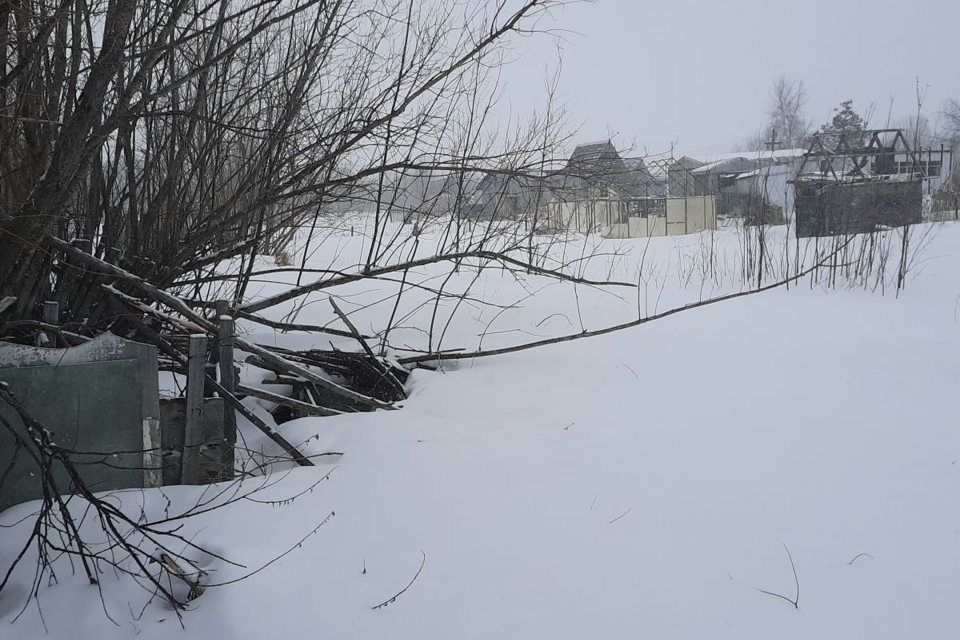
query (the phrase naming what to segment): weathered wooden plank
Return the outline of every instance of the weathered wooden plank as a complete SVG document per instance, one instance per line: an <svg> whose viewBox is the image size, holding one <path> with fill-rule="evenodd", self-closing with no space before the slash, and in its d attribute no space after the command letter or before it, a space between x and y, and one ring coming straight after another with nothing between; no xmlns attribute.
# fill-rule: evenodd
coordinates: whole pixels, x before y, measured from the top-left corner
<svg viewBox="0 0 960 640"><path fill-rule="evenodd" d="M59 303L54 300L44 301L41 318L43 322L53 325L59 324Z"/></svg>
<svg viewBox="0 0 960 640"><path fill-rule="evenodd" d="M207 336L200 334L190 336L188 361L187 398L187 409L185 427L183 461L182 475L181 480L182 484L200 484L200 448L203 442L202 433L202 416L205 380L205 367L207 344Z"/></svg>
<svg viewBox="0 0 960 640"><path fill-rule="evenodd" d="M220 383L227 393L235 395L236 387L234 364L234 340L235 322L229 314L229 305L226 300L217 301L217 311L219 319L218 345L219 375ZM233 406L225 402L223 418L224 439L230 447L235 446L237 438L237 425L236 412Z"/></svg>

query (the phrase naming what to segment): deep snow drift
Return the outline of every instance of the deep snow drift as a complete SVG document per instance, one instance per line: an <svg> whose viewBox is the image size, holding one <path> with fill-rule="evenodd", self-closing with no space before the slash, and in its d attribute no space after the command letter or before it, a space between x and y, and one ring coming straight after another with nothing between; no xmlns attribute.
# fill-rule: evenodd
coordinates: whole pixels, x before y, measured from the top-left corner
<svg viewBox="0 0 960 640"><path fill-rule="evenodd" d="M173 612L128 581L105 573L101 593L65 566L17 620L32 577L28 565L0 597L2 638L90 638L417 638L911 638L946 637L960 627L960 429L960 324L960 224L938 226L905 292L900 295L794 286L695 310L623 332L451 366L442 372L414 371L403 410L299 420L279 428L311 452L340 451L312 470L294 469L258 497L185 522L194 542L247 567L243 570L212 558L197 558L220 583L245 574L286 551L327 517L336 514L299 548L245 581L207 591L183 617L184 632ZM488 270L472 290L523 306L504 311L484 337L485 348L598 327L709 296L733 286L686 273L681 254L703 246L703 238L599 243L607 255L592 262L595 273L634 281L640 256L660 274L643 294L618 292L622 299L582 286L574 297L566 284L524 290L511 276ZM153 513L187 508L196 501L197 488L177 487L158 491L122 493L123 504ZM466 309L452 321L443 346L473 348L497 310ZM420 347L433 309L416 310L411 298L409 319L390 338L391 344ZM398 282L365 283L337 293L353 311L395 291ZM345 237L310 260L322 269L337 259L355 263L359 239ZM0 530L0 567L6 567L30 527L28 522ZM277 335L250 327L257 339L300 346L328 344L323 336ZM300 321L333 322L323 296L318 295L300 312ZM362 331L389 312L389 305L355 313ZM0 525L10 525L31 512L29 503L0 514ZM264 504L297 494L329 472L329 478L288 506ZM371 609L408 585L425 557L423 570L412 586L388 607ZM251 292L261 296L284 288L280 282ZM720 231L720 244L736 245L732 231ZM261 447L254 431L244 430L249 442ZM457 274L468 287L475 273Z"/></svg>

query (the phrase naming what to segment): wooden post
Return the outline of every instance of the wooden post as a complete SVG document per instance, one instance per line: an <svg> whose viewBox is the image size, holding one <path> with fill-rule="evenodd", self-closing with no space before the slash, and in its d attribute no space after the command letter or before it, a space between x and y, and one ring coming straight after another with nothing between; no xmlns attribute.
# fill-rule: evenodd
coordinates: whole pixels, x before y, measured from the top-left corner
<svg viewBox="0 0 960 640"><path fill-rule="evenodd" d="M59 318L59 303L56 301L45 301L43 306L42 315L42 322L53 325L58 324Z"/></svg>
<svg viewBox="0 0 960 640"><path fill-rule="evenodd" d="M60 318L60 304L55 300L47 300L43 305L43 309L40 313L40 319L47 324L56 324ZM44 347L56 341L50 339L46 331L41 331L37 333L37 347Z"/></svg>
<svg viewBox="0 0 960 640"><path fill-rule="evenodd" d="M41 319L44 323L52 325L58 324L59 314L59 303L56 301L45 301L41 313ZM40 331L36 337L36 345L42 347L48 346L55 342L45 331Z"/></svg>
<svg viewBox="0 0 960 640"><path fill-rule="evenodd" d="M184 448L182 460L182 473L181 480L182 484L200 484L200 464L202 437L202 413L204 396L207 338L204 334L190 335L189 342L189 349L187 391L187 407L184 438Z"/></svg>
<svg viewBox="0 0 960 640"><path fill-rule="evenodd" d="M221 300L216 303L219 324L218 335L219 375L221 387L229 394L236 394L236 384L234 366L234 346L233 339L235 328L234 318L229 314L229 303L225 300ZM232 465L234 458L233 450L235 446L237 437L237 424L235 408L225 400L224 404L223 427L223 435L226 447L223 453L223 459L226 465L228 460ZM232 478L232 466L229 475L227 479Z"/></svg>

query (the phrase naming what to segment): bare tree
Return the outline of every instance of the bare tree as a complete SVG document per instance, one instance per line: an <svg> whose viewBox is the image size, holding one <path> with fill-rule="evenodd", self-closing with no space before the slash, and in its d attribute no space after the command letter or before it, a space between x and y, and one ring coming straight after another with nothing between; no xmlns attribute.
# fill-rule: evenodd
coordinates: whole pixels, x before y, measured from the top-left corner
<svg viewBox="0 0 960 640"><path fill-rule="evenodd" d="M934 195L934 204L935 210L946 211L952 211L954 220L960 219L960 165L954 157L951 174L947 178L939 193ZM960 102L956 99L947 99L941 109L941 132L946 141L952 148L955 155L960 149Z"/></svg>
<svg viewBox="0 0 960 640"><path fill-rule="evenodd" d="M949 99L944 102L941 110L942 126L945 137L952 142L955 146L960 144L960 102L956 99Z"/></svg>
<svg viewBox="0 0 960 640"><path fill-rule="evenodd" d="M804 147L811 126L805 115L805 109L808 99L806 89L803 80L792 80L785 75L781 75L774 84L771 91L768 112L769 121L767 127L766 136L767 140L780 140L782 145L789 148Z"/></svg>
<svg viewBox="0 0 960 640"><path fill-rule="evenodd" d="M395 203L386 187L390 177L467 175L472 172L527 171L549 154L561 128L551 121L539 120L499 138L488 121L493 90L488 80L502 63L509 36L534 31L540 19L562 0L531 0L473 4L448 0L420 3L398 0L217 1L204 5L178 0L172 6L129 0L80 0L76 3L23 2L16 12L0 8L0 184L0 298L17 297L13 316L29 316L50 292L55 260L42 243L47 236L84 241L91 251L165 287L182 275L237 256L243 260L234 294L240 299L256 258L295 225L328 212L368 205L376 213L365 268L373 268L390 243L383 234ZM74 291L62 294L67 315L83 318L91 303ZM472 103L474 117L464 123L460 117Z"/></svg>

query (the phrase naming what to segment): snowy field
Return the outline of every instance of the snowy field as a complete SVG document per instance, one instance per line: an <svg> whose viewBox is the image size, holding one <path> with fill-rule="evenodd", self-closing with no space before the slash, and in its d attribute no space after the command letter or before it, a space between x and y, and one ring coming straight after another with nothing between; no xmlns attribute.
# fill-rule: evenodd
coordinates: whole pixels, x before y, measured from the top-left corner
<svg viewBox="0 0 960 640"><path fill-rule="evenodd" d="M127 579L104 573L99 590L65 565L20 615L33 577L27 562L0 597L0 637L69 639L168 638L504 639L673 638L703 639L948 638L960 627L960 329L960 223L931 227L905 290L810 286L808 278L783 288L686 312L622 332L412 373L403 410L298 420L278 428L310 453L337 451L313 469L278 469L254 498L185 521L183 533L197 544L246 568L213 557L193 558L220 584L247 575L289 550L326 520L300 547L243 581L207 590L178 621L175 612ZM520 280L499 269L456 272L445 286L502 303L499 309L446 299L435 312L415 290L403 299L389 341L398 357L403 349L444 348L492 348L614 324L742 288L737 230L685 237L626 241L578 239L551 249L564 264L582 254L583 277L641 282L641 289L574 286L531 276ZM401 274L392 280L358 283L335 291L361 332L384 327ZM125 508L158 517L190 508L198 500L196 487L117 493ZM328 236L308 262L314 268L346 268L362 258L365 240L345 232ZM30 503L0 513L0 566L7 566L29 530ZM339 327L323 293L270 310L268 316ZM264 327L245 326L258 341L299 348L330 345L327 336L268 332ZM249 288L252 299L288 288L297 275L279 274ZM270 451L256 430L245 428L248 446ZM416 581L389 606L373 609L408 585L423 564ZM277 504L309 488L327 473L328 478L290 504ZM440 287L448 271L436 267L434 287ZM252 382L265 373L248 367L243 374ZM416 272L420 284L434 277L429 268Z"/></svg>

